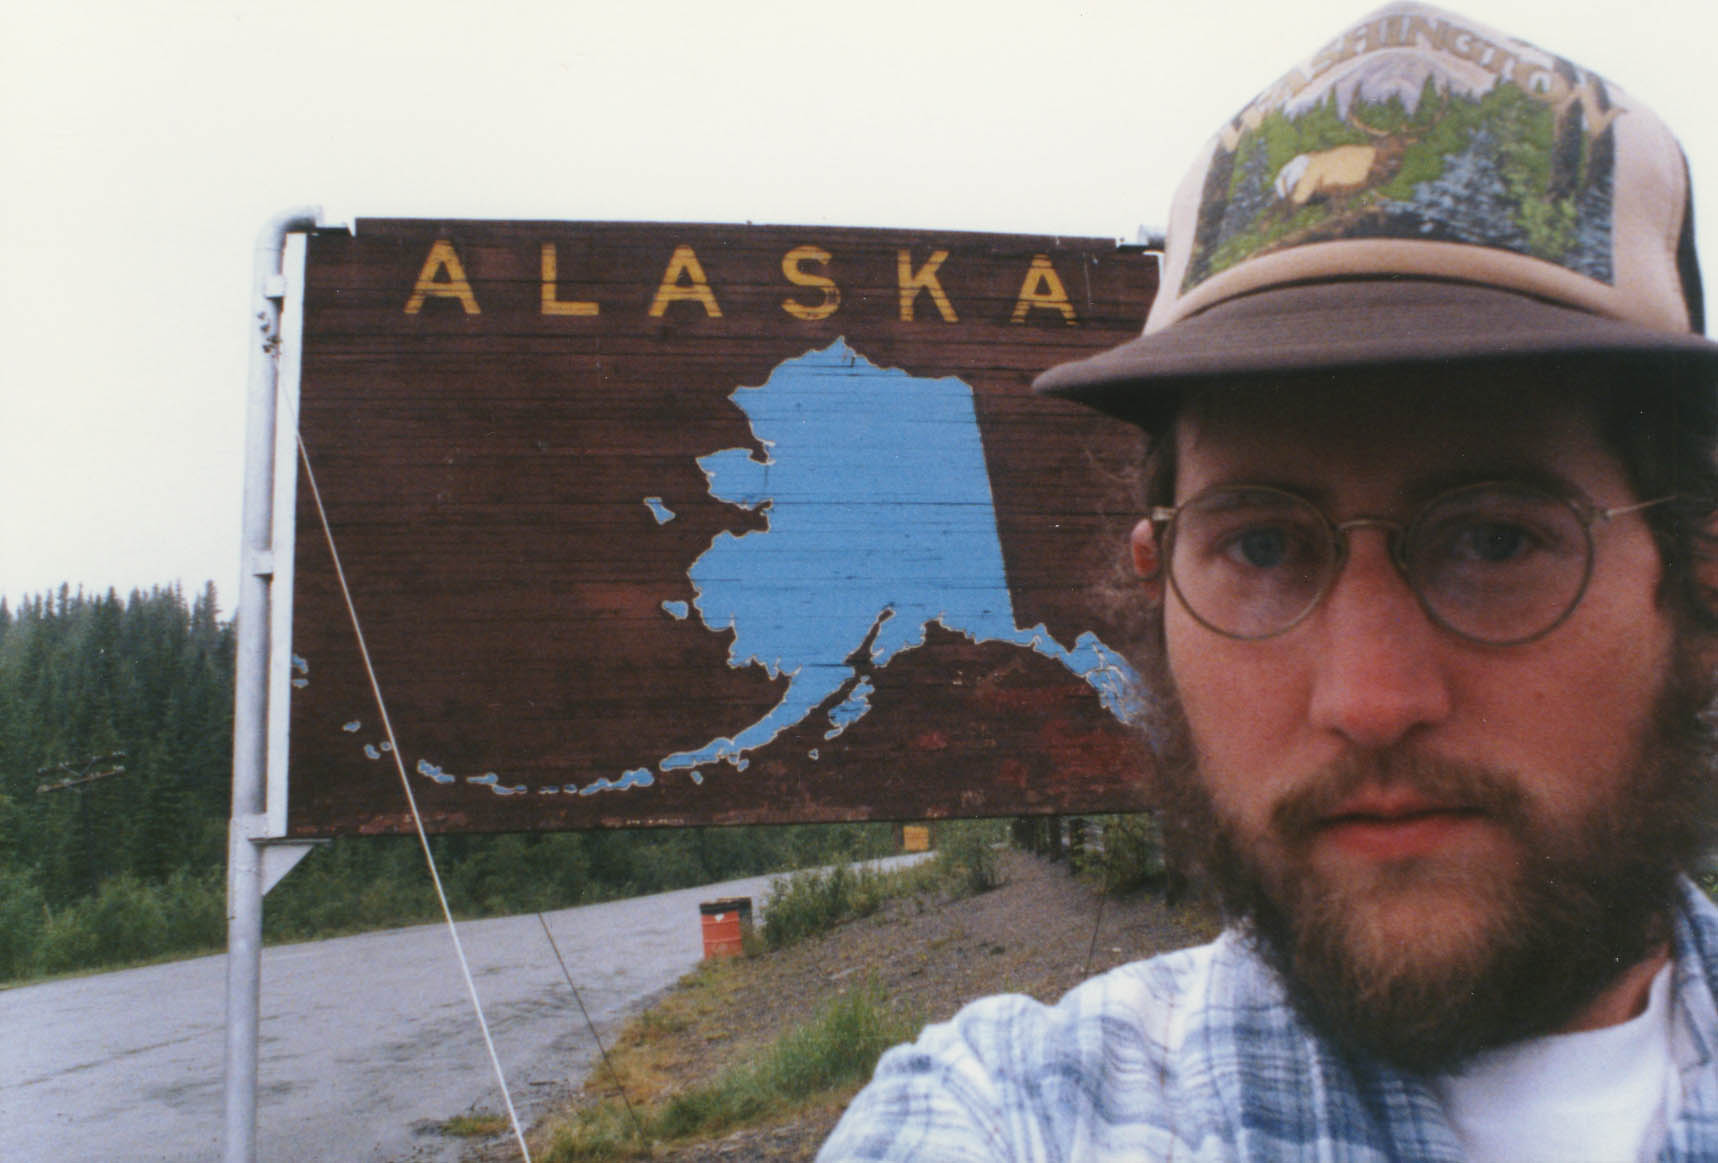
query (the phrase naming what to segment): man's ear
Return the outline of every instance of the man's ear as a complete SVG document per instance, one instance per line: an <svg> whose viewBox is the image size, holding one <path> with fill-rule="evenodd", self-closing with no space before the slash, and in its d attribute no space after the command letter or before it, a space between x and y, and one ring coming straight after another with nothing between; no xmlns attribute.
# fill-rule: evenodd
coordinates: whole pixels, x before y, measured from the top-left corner
<svg viewBox="0 0 1718 1163"><path fill-rule="evenodd" d="M1143 584L1150 598L1154 601L1160 600L1163 592L1164 579L1156 528L1149 519L1138 521L1133 530L1130 539L1131 554L1135 572Z"/></svg>

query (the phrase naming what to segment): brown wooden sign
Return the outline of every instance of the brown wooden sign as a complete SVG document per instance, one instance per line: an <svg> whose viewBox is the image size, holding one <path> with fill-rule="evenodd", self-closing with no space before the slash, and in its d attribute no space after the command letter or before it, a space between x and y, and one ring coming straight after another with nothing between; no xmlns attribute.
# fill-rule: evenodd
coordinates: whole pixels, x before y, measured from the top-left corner
<svg viewBox="0 0 1718 1163"><path fill-rule="evenodd" d="M304 293L300 427L415 794L431 830L518 830L1129 810L1141 807L1142 754L1127 725L1131 677L1093 588L1126 546L1115 478L1138 447L1128 431L1028 391L1036 372L1135 335L1156 285L1156 256L1101 240L889 230L609 223L374 220L309 238ZM405 830L404 800L308 487L300 481L296 532L288 832L301 836Z"/></svg>

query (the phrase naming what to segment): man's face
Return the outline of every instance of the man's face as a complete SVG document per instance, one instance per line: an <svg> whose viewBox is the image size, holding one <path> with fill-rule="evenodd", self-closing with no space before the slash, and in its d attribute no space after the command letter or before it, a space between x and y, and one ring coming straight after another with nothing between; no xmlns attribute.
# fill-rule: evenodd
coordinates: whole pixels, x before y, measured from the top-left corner
<svg viewBox="0 0 1718 1163"><path fill-rule="evenodd" d="M1671 741L1691 716L1672 690L1677 652L1671 619L1655 598L1661 563L1644 519L1632 514L1595 526L1592 576L1582 601L1565 623L1538 641L1503 648L1466 641L1430 622L1390 557L1384 530L1354 528L1347 565L1307 619L1278 637L1241 642L1205 628L1172 596L1164 607L1165 655L1219 854L1230 904L1242 907L1319 1022L1408 1066L1443 1066L1478 1047L1558 1025L1606 983L1619 955L1638 957L1653 940L1670 874L1661 840L1642 816L1668 808L1663 769L1688 763ZM1420 502L1456 485L1502 480L1544 482L1607 508L1637 501L1586 404L1529 384L1404 386L1400 382L1290 393L1235 389L1196 398L1177 426L1177 504L1218 485L1269 485L1309 497L1339 523L1365 515L1406 523ZM1554 982L1546 957L1573 967L1566 945L1585 944L1577 981Z"/></svg>

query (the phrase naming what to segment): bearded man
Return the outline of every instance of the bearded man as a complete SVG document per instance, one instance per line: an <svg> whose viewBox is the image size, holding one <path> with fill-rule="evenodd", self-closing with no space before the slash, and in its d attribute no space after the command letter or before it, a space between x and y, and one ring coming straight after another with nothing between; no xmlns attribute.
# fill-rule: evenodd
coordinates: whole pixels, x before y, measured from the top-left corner
<svg viewBox="0 0 1718 1163"><path fill-rule="evenodd" d="M1230 922L1214 944L1123 967L1084 984L1051 1008L1020 997L986 998L885 1056L820 1159L1718 1160L1718 912L1690 880L1713 818L1710 726L1718 429L1718 346L1705 340L1686 166L1674 138L1650 111L1598 75L1445 11L1399 3L1366 17L1275 84L1212 139L1176 198L1158 293L1140 340L1042 376L1037 387L1141 426L1149 444L1142 516L1130 543L1143 626L1137 657L1153 706L1147 726L1178 846L1201 854Z"/></svg>

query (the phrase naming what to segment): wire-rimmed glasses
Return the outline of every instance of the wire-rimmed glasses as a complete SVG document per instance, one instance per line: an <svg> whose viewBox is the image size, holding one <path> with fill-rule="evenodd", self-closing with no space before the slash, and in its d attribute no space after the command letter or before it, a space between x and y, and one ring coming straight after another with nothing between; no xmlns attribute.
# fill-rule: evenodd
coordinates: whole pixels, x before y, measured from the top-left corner
<svg viewBox="0 0 1718 1163"><path fill-rule="evenodd" d="M1567 619L1582 599L1593 572L1593 526L1675 499L1670 497L1603 509L1584 498L1557 495L1530 484L1504 481L1468 485L1438 495L1419 508L1406 523L1365 515L1338 523L1306 497L1270 486L1228 485L1211 488L1179 506L1154 508L1150 514L1171 587L1186 610L1207 629L1232 638L1255 641L1285 633L1305 619L1331 588L1346 562L1351 531L1376 527L1385 533L1394 564L1431 620L1462 639L1498 646L1523 644L1543 637Z"/></svg>

